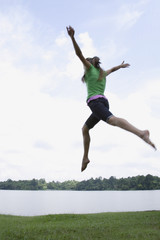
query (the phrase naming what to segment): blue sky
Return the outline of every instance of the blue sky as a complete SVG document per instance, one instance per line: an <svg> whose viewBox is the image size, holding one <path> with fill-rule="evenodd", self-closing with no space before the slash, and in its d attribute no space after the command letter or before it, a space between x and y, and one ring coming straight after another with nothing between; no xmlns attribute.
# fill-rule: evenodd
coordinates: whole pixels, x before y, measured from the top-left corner
<svg viewBox="0 0 160 240"><path fill-rule="evenodd" d="M124 60L131 64L130 68L120 70L110 75L107 79L106 95L109 99L111 111L117 116L125 118L140 129L149 129L152 141L158 146L160 141L159 132L160 110L160 67L159 48L160 36L160 18L159 13L160 1L154 0L95 1L87 0L83 1L41 0L0 0L0 110L1 114L0 135L0 180L19 179L45 178L47 181L56 180L62 181L72 179L80 180L99 177L100 176L108 178L111 176L122 177L151 174L160 176L160 156L159 151L155 151L135 136L120 129L109 126L102 122L91 131L90 163L85 172L80 172L83 150L81 128L90 114L90 110L86 105L86 87L80 80L83 73L83 67L79 59L75 56L71 42L66 32L66 26L71 25L75 28L75 36L83 52L86 57L97 55L101 58L103 68L107 69L119 64Z"/></svg>

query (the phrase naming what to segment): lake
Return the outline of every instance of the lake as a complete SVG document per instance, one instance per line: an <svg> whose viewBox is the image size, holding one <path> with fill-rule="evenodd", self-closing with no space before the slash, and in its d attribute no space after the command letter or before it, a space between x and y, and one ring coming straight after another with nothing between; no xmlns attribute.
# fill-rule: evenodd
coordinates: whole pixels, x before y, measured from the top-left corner
<svg viewBox="0 0 160 240"><path fill-rule="evenodd" d="M52 214L77 214L90 213L113 212L143 211L160 210L160 190L151 191L22 191L0 190L0 214L7 214L23 216L34 216Z"/></svg>

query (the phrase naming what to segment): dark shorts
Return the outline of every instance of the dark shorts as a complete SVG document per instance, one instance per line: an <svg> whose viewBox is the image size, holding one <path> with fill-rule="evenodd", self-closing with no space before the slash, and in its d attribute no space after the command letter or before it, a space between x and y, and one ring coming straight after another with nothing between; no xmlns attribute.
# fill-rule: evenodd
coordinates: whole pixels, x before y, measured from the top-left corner
<svg viewBox="0 0 160 240"><path fill-rule="evenodd" d="M103 98L98 98L98 99L90 101L88 104L88 105L90 108L92 112L92 113L85 123L86 126L87 124L88 129L90 129L94 127L100 120L102 120L106 122L112 115L113 117L113 115L109 110L109 103L107 99Z"/></svg>

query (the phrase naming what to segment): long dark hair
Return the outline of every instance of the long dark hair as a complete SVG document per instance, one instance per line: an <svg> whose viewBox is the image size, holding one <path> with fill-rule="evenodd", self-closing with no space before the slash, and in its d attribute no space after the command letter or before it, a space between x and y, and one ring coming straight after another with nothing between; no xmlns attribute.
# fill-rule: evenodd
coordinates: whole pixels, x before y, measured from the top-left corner
<svg viewBox="0 0 160 240"><path fill-rule="evenodd" d="M97 80L102 80L102 79L104 75L103 73L104 73L103 69L100 67L100 63L102 62L98 61L94 64L93 61L94 58L97 58L95 57L91 58L86 58L86 60L90 62L94 67L100 70L99 77ZM84 74L82 78L81 79L84 84L85 80L85 71Z"/></svg>

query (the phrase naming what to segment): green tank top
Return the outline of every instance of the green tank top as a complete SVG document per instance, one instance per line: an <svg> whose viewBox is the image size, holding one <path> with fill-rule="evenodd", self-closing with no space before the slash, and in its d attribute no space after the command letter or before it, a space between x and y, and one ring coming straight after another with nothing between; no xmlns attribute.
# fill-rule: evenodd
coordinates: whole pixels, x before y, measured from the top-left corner
<svg viewBox="0 0 160 240"><path fill-rule="evenodd" d="M106 84L106 77L105 77L100 80L98 80L99 76L100 70L96 68L92 65L91 65L89 69L86 71L85 76L85 82L87 87L88 97L87 95L87 100L91 97L97 95L104 95L105 88Z"/></svg>

